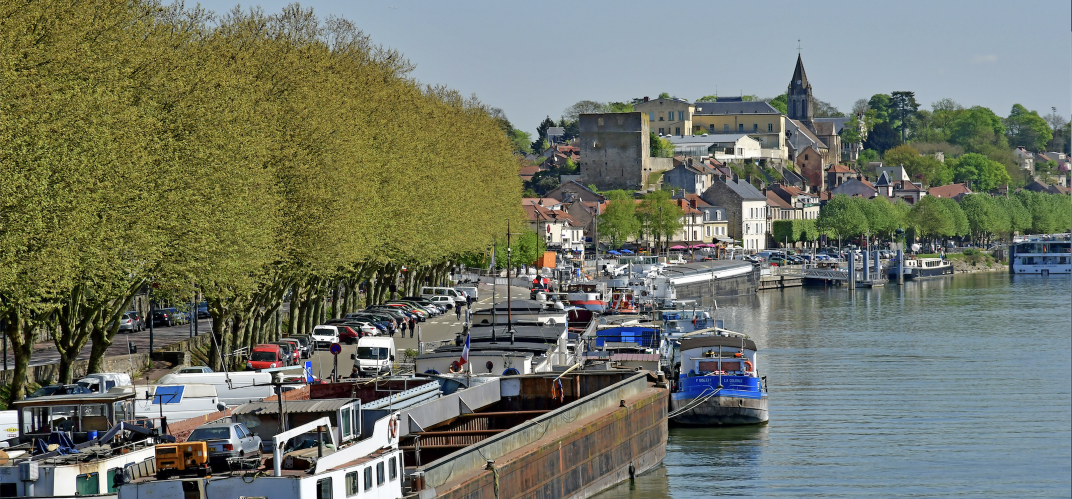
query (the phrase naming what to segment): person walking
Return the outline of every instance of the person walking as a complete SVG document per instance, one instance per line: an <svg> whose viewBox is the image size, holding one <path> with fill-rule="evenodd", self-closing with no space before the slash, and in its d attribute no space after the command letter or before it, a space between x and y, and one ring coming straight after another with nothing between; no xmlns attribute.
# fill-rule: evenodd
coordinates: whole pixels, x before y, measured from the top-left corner
<svg viewBox="0 0 1072 499"><path fill-rule="evenodd" d="M405 320L401 320L399 326L401 333L400 338L404 338L405 336L406 329L407 323ZM393 337L393 332L392 335Z"/></svg>
<svg viewBox="0 0 1072 499"><path fill-rule="evenodd" d="M463 306L459 304L458 303L455 307L456 316L459 321L461 320L461 315Z"/></svg>
<svg viewBox="0 0 1072 499"><path fill-rule="evenodd" d="M413 338L417 328L415 319L410 319L410 338Z"/></svg>

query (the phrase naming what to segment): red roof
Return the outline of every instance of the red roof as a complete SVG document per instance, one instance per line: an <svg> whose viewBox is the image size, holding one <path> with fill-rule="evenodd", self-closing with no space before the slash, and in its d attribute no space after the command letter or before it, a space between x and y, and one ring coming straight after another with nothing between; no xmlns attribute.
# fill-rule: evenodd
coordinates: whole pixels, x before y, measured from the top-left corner
<svg viewBox="0 0 1072 499"><path fill-rule="evenodd" d="M767 205L772 206L783 209L792 209L792 206L787 203L779 196L769 189L766 193Z"/></svg>
<svg viewBox="0 0 1072 499"><path fill-rule="evenodd" d="M532 176L541 171L539 166L534 165L532 166L526 166L519 169L519 175L524 176Z"/></svg>
<svg viewBox="0 0 1072 499"><path fill-rule="evenodd" d="M941 198L954 198L961 195L973 193L964 183L957 183L948 185L933 187L928 190L928 195L929 195Z"/></svg>
<svg viewBox="0 0 1072 499"><path fill-rule="evenodd" d="M831 166L828 170L829 172L840 173L856 173L856 171L844 165L837 164Z"/></svg>

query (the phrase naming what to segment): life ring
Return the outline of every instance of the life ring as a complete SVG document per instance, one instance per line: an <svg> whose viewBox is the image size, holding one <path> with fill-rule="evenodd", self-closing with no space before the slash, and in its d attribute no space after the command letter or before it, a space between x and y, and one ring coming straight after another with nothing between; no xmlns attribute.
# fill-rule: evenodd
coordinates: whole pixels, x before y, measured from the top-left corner
<svg viewBox="0 0 1072 499"><path fill-rule="evenodd" d="M739 358L743 356L742 352L736 352L735 355L735 357Z"/></svg>
<svg viewBox="0 0 1072 499"><path fill-rule="evenodd" d="M563 404L564 398L564 389L562 385L561 379L557 379L552 382L551 391L551 399L560 401L558 402Z"/></svg>
<svg viewBox="0 0 1072 499"><path fill-rule="evenodd" d="M743 362L747 368L744 372L749 372L749 373L754 371L754 365L751 361L745 360Z"/></svg>
<svg viewBox="0 0 1072 499"><path fill-rule="evenodd" d="M390 437L393 438L397 437L398 431L398 418L391 418L389 422L389 427Z"/></svg>

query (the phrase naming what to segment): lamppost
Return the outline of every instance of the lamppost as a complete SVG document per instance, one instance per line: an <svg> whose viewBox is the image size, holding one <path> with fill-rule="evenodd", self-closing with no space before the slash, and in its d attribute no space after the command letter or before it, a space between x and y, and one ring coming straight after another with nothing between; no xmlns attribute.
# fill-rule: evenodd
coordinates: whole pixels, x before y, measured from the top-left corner
<svg viewBox="0 0 1072 499"><path fill-rule="evenodd" d="M661 227L662 223L662 213L663 209L662 206L658 206L658 212L659 214L656 221L655 227L658 227L658 232L661 237L662 231ZM662 246L660 243L656 255L659 256L661 255ZM655 231L653 231L653 235L655 235Z"/></svg>

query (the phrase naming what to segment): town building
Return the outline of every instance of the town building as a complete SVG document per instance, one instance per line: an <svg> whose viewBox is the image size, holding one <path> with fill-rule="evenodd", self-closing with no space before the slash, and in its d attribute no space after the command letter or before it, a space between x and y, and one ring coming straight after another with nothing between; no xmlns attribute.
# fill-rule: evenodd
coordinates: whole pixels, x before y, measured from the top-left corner
<svg viewBox="0 0 1072 499"><path fill-rule="evenodd" d="M673 136L668 139L675 147L675 154L699 158L712 157L722 163L749 160L758 160L764 158L760 142L746 134L737 133L725 134L716 133L681 137Z"/></svg>
<svg viewBox="0 0 1072 499"><path fill-rule="evenodd" d="M767 232L766 209L767 196L746 181L725 177L714 182L712 186L700 196L708 203L725 208L725 212L728 219L729 237L740 242L744 249L752 251L758 251L766 249Z"/></svg>
<svg viewBox="0 0 1072 499"><path fill-rule="evenodd" d="M850 197L862 197L866 199L871 199L877 195L877 188L867 180L861 176L855 177L849 177L845 180L840 182L838 186L831 190L832 195L846 195Z"/></svg>
<svg viewBox="0 0 1072 499"><path fill-rule="evenodd" d="M524 198L522 206L526 213L530 228L543 238L548 248L558 248L571 251L583 251L585 242L584 225L576 220L565 211L562 204L557 200L546 198Z"/></svg>
<svg viewBox="0 0 1072 499"><path fill-rule="evenodd" d="M820 209L820 204L819 199L806 191L793 185L785 184L775 184L770 187L769 191L774 193L790 205L794 211L792 219L817 219Z"/></svg>
<svg viewBox="0 0 1072 499"><path fill-rule="evenodd" d="M928 195L940 198L951 198L959 202L964 195L973 193L972 191L965 183L957 183L953 184L945 185L930 188L927 192Z"/></svg>
<svg viewBox="0 0 1072 499"><path fill-rule="evenodd" d="M662 98L650 100L646 96L642 101L634 104L634 109L647 115L651 130L661 136L666 135L674 135L679 136L691 134L692 126L692 116L694 112L694 105L686 100L678 98Z"/></svg>

